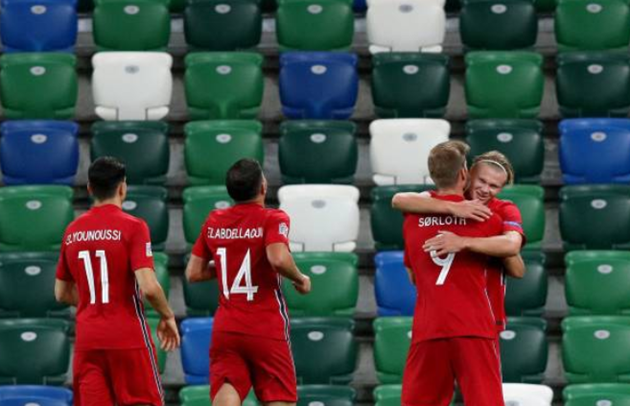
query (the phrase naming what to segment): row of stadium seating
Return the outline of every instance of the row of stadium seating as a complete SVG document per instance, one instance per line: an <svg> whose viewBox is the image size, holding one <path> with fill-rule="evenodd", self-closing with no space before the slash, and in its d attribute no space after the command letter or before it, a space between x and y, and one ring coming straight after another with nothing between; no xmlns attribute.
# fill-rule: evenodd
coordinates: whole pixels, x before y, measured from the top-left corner
<svg viewBox="0 0 630 406"><path fill-rule="evenodd" d="M446 30L446 16L443 0L370 0L366 18L367 31L371 53L394 51L415 51L441 52ZM77 38L77 23L76 0L3 0L0 30L6 52L72 51ZM133 51L161 51L168 46L171 30L169 0L98 0L92 16L94 41L99 50ZM281 0L275 15L277 37L280 50L347 50L352 46L354 33L353 0L319 0L315 2L300 0ZM221 0L191 0L183 12L185 38L191 49L215 51L231 51L255 47L260 42L262 27L262 8L258 0L242 0L226 2ZM537 38L538 24L534 0L476 0L464 1L460 16L460 31L463 44L470 49L510 50L534 47ZM560 50L600 50L625 48L630 42L630 6L624 0L599 0L586 3L579 0L559 0L555 15L555 31Z"/></svg>

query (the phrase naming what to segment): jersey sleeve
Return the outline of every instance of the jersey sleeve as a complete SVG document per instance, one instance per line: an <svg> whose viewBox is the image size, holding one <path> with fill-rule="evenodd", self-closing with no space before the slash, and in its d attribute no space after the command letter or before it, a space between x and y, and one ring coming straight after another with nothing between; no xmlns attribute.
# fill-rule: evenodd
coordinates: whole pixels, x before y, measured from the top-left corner
<svg viewBox="0 0 630 406"><path fill-rule="evenodd" d="M212 258L212 254L205 240L205 232L206 228L205 222L202 227L199 235L192 249L192 254L205 260L209 260Z"/></svg>
<svg viewBox="0 0 630 406"><path fill-rule="evenodd" d="M61 245L60 254L57 266L56 273L56 278L60 280L69 281L73 281L74 279L69 269L68 263L66 258L65 235L63 241Z"/></svg>
<svg viewBox="0 0 630 406"><path fill-rule="evenodd" d="M522 217L519 208L514 204L510 202L505 204L498 213L502 219L503 233L506 233L510 231L514 231L519 233L523 238L522 245L524 246L526 243L526 236L522 224Z"/></svg>
<svg viewBox="0 0 630 406"><path fill-rule="evenodd" d="M130 240L129 247L129 255L131 266L131 270L135 271L142 268L149 268L154 269L154 264L150 236L148 227L144 221L140 221L135 228Z"/></svg>
<svg viewBox="0 0 630 406"><path fill-rule="evenodd" d="M280 210L271 213L269 216L265 225L265 235L264 240L265 246L276 243L283 243L289 246L290 218L286 213Z"/></svg>

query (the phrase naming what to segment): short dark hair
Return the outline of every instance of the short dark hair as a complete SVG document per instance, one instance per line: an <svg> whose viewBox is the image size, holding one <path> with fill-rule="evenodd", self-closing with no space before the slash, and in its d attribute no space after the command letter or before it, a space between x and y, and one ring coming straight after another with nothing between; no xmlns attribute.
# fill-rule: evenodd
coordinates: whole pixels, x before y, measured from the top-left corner
<svg viewBox="0 0 630 406"><path fill-rule="evenodd" d="M109 199L115 196L118 186L125 180L126 174L126 168L124 163L116 158L108 156L97 158L90 166L88 172L88 181L94 198L101 201Z"/></svg>
<svg viewBox="0 0 630 406"><path fill-rule="evenodd" d="M258 194L263 181L263 172L261 166L257 160L246 158L238 161L230 167L226 175L226 185L228 193L235 202L244 202L254 199Z"/></svg>

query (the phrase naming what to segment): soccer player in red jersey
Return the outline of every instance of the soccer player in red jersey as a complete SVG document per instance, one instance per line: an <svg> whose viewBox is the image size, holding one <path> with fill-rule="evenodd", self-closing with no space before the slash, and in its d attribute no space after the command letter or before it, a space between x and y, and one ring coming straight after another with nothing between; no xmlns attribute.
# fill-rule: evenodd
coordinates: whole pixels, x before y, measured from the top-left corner
<svg viewBox="0 0 630 406"><path fill-rule="evenodd" d="M498 215L493 215L485 221L481 222L450 215L428 215L406 214L403 227L405 242L405 265L410 271L418 291L418 296L414 316L412 340L403 377L402 404L406 406L426 405L445 406L450 403L456 379L468 406L503 406L499 354L496 345L496 332L495 321L486 291L486 272L488 257L467 250L442 256L426 243L441 231L448 231L471 237L490 237L502 233L502 223ZM448 141L434 147L429 156L429 172L438 189L430 195L435 199L452 202L464 201L464 189L468 180L466 165L467 145L458 141Z"/></svg>
<svg viewBox="0 0 630 406"><path fill-rule="evenodd" d="M141 291L161 317L157 333L163 349L172 350L179 345L180 340L174 316L155 274L148 227L145 222L122 211L122 203L126 197L125 165L114 158L102 157L93 162L88 171L88 191L94 199L93 207L70 224L64 235L56 274L55 295L58 301L77 306L75 347L73 369L74 405L79 406L125 406L140 405L163 406L163 396L153 341L145 319Z"/></svg>
<svg viewBox="0 0 630 406"><path fill-rule="evenodd" d="M310 279L299 271L288 249L290 220L287 214L280 210L268 209L264 206L267 184L260 166L256 160L244 159L234 164L227 173L226 184L228 192L236 204L230 208L212 211L202 227L186 270L187 280L194 282L218 278L221 295L214 321L210 354L210 380L212 404L216 406L240 406L252 387L259 401L266 405L294 405L297 400L296 378L289 338L289 318L281 287L283 276L291 280L296 290L304 295L310 291ZM208 266L212 258L217 268Z"/></svg>

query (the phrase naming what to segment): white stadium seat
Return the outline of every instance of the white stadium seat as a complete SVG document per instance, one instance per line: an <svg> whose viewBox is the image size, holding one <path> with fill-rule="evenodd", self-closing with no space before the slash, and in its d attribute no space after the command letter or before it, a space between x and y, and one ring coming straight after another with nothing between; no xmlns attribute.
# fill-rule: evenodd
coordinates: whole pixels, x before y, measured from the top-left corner
<svg viewBox="0 0 630 406"><path fill-rule="evenodd" d="M444 9L444 0L368 0L368 7L366 19L369 48L371 53L386 52L441 52L446 29L446 15Z"/></svg>
<svg viewBox="0 0 630 406"><path fill-rule="evenodd" d="M333 251L350 252L355 249L359 231L359 191L355 186L335 185L293 185L281 187L278 192L278 197L281 209L288 213L291 219L290 242L291 251L318 251L329 252Z"/></svg>
<svg viewBox="0 0 630 406"><path fill-rule="evenodd" d="M172 58L168 53L154 52L102 52L94 55L92 62L94 70L92 80L93 97L96 106L95 113L104 120L159 120L168 115L172 92L172 77L171 72Z"/></svg>
<svg viewBox="0 0 630 406"><path fill-rule="evenodd" d="M409 184L432 184L429 174L427 160L431 149L436 145L449 139L450 125L447 121L440 119L383 119L373 121L370 126L371 141L370 146L370 157L374 181L378 186Z"/></svg>
<svg viewBox="0 0 630 406"><path fill-rule="evenodd" d="M506 406L551 406L553 399L553 392L551 388L545 385L527 384L511 383L513 384L503 384L503 391L505 403Z"/></svg>

